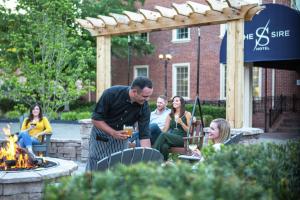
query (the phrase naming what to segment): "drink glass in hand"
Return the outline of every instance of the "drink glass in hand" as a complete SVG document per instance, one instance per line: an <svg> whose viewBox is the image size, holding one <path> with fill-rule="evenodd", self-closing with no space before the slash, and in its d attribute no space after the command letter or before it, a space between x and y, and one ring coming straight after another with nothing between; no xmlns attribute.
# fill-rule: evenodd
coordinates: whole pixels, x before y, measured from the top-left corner
<svg viewBox="0 0 300 200"><path fill-rule="evenodd" d="M128 126L124 125L123 128L124 131L126 131L126 135L129 137L131 137L133 133L133 129L134 130L133 126Z"/></svg>

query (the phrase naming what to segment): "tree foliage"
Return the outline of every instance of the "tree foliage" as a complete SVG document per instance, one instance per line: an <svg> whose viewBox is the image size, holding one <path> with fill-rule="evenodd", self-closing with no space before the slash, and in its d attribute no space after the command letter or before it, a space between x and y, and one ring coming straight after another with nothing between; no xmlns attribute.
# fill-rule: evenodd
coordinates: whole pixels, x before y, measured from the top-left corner
<svg viewBox="0 0 300 200"><path fill-rule="evenodd" d="M64 105L87 93L87 89L93 89L92 85L95 79L96 63L95 41L87 31L83 31L75 22L75 18L84 18L87 16L95 17L100 14L106 15L110 12L115 12L120 13L123 9L132 10L137 0L124 1L116 0L93 1L89 0L19 0L15 13L0 6L0 90L1 88L0 98L8 98L22 103L31 104L35 102L39 102L46 113L55 112ZM114 37L112 48L117 56L126 56L127 45L127 37ZM148 45L144 45L138 38L133 44L142 53L150 53L152 48Z"/></svg>

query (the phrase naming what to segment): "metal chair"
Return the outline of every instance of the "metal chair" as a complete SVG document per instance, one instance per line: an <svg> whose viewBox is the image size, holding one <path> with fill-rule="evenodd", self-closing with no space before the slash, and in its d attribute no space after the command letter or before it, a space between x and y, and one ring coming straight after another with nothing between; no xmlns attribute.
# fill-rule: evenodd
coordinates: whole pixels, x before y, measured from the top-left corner
<svg viewBox="0 0 300 200"><path fill-rule="evenodd" d="M236 134L235 134L230 137L229 139L224 142L224 145L228 145L235 144L239 143L239 142L241 139L243 135L243 132L241 132Z"/></svg>
<svg viewBox="0 0 300 200"><path fill-rule="evenodd" d="M35 153L39 153L37 152L43 153L44 156L48 156L48 148L50 145L52 133L49 133L42 136L41 144L36 145L32 145L32 148ZM20 125L20 129L21 129L23 121L24 121L27 116L27 115L23 114L25 115L22 115L19 119Z"/></svg>
<svg viewBox="0 0 300 200"><path fill-rule="evenodd" d="M184 143L184 147L171 147L169 151L170 153L187 154L189 150L188 147L188 143L194 140L195 141L196 141L198 148L201 149L203 144L204 133L202 132L201 131L201 122L200 120L196 120L196 121L192 123L191 129L190 132L190 136L188 137L183 137Z"/></svg>
<svg viewBox="0 0 300 200"><path fill-rule="evenodd" d="M97 171L104 171L109 169L113 167L118 164L131 165L140 162L156 162L160 163L163 161L163 157L161 153L157 150L156 149L140 147L135 147L137 148L131 148L111 154L111 155L104 158L97 162Z"/></svg>

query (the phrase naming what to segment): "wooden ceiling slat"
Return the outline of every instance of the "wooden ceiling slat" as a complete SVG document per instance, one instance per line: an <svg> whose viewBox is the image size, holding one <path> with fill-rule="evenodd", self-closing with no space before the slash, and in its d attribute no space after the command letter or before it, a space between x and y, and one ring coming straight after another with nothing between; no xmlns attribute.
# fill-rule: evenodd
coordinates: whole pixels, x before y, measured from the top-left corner
<svg viewBox="0 0 300 200"><path fill-rule="evenodd" d="M81 27L88 29L93 29L94 28L93 24L91 24L88 20L80 19L76 19L75 21L81 25L79 26L83 26Z"/></svg>
<svg viewBox="0 0 300 200"><path fill-rule="evenodd" d="M132 21L140 23L144 22L145 19L143 15L142 14L129 11L123 11L124 14Z"/></svg>
<svg viewBox="0 0 300 200"><path fill-rule="evenodd" d="M119 14L113 13L109 13L110 16L114 18L117 22L117 23L122 24L129 24L130 20L126 15Z"/></svg>
<svg viewBox="0 0 300 200"><path fill-rule="evenodd" d="M192 9L194 13L204 14L202 15L206 14L206 11L210 10L210 7L209 6L198 3L193 2L191 1L187 1L187 3Z"/></svg>
<svg viewBox="0 0 300 200"><path fill-rule="evenodd" d="M108 16L98 15L97 17L101 19L105 24L106 25L112 26L116 26L117 25L117 21L112 17Z"/></svg>
<svg viewBox="0 0 300 200"><path fill-rule="evenodd" d="M228 4L226 2L222 2L213 0L206 0L206 1L212 10L219 11L217 12L222 12L224 8L228 7Z"/></svg>
<svg viewBox="0 0 300 200"><path fill-rule="evenodd" d="M148 20L157 21L160 16L161 18L161 14L158 12L147 10L143 9L139 9L139 12L144 15L144 19L145 18Z"/></svg>
<svg viewBox="0 0 300 200"><path fill-rule="evenodd" d="M248 2L244 0L226 0L227 4L228 2L229 7L231 7L236 9L240 9L242 7L240 6L251 4L251 2Z"/></svg>
<svg viewBox="0 0 300 200"><path fill-rule="evenodd" d="M173 19L177 14L176 10L172 8L168 8L160 6L155 6L155 8L161 15L162 16L164 17Z"/></svg>
<svg viewBox="0 0 300 200"><path fill-rule="evenodd" d="M86 18L89 20L77 19L76 21L84 28L91 32L92 36L121 35L135 33L150 32L154 31L167 30L185 27L201 26L205 25L226 23L230 21L242 19L249 20L264 7L257 4L246 4L245 1L239 3L235 0L229 0L230 7L225 3L218 2L214 0L206 0L210 7L191 1L187 1L186 4L172 4L173 8L168 8L160 6L155 6L155 8L158 12L143 9L139 9L139 13L127 11L123 11L124 15L120 14L110 13L110 17L106 16L98 16L100 19L90 18ZM240 9L235 8L240 6Z"/></svg>
<svg viewBox="0 0 300 200"><path fill-rule="evenodd" d="M187 4L182 4L172 3L172 7L175 9L178 14L185 16L189 16L193 11L189 5Z"/></svg>
<svg viewBox="0 0 300 200"><path fill-rule="evenodd" d="M90 17L86 17L86 21L87 20L91 23L93 27L91 28L96 28L94 27L98 28L102 28L105 27L105 23L100 19Z"/></svg>

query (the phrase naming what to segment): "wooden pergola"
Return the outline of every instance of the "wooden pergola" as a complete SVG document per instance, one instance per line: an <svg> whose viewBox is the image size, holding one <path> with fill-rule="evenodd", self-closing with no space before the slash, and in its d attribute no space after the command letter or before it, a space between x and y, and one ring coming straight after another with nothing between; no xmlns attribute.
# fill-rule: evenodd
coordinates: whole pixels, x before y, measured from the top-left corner
<svg viewBox="0 0 300 200"><path fill-rule="evenodd" d="M183 4L172 3L172 8L157 6L153 7L155 11L140 9L137 12L123 11L123 14L111 13L107 16L100 15L95 18L88 17L85 19L75 19L79 24L97 38L97 87L96 94L98 99L104 90L111 86L111 36L166 30L188 27L227 23L227 86L226 117L232 127L239 128L243 127L245 117L244 108L245 108L244 93L244 21L248 21L264 7L257 4L251 4L246 1L228 0L224 2L213 0L206 0L208 5L204 5L196 2L188 1Z"/></svg>

